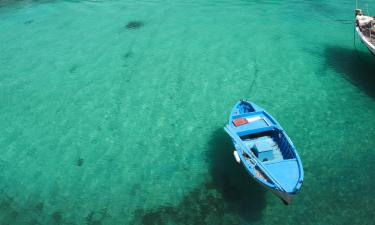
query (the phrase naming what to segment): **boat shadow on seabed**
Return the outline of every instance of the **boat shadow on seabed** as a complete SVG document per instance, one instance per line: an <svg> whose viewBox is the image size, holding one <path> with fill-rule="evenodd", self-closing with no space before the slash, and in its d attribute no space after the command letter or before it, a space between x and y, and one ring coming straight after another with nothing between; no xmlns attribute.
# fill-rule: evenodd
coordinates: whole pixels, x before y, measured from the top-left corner
<svg viewBox="0 0 375 225"><path fill-rule="evenodd" d="M234 147L230 139L223 129L221 128L214 131L210 144L210 148L208 152L208 160L212 160L212 162L210 170L214 185L220 192L227 205L229 210L237 214L247 222L250 222L260 220L262 215L262 211L266 204L266 190L253 180L242 165L236 162L233 156Z"/></svg>
<svg viewBox="0 0 375 225"><path fill-rule="evenodd" d="M159 207L149 210L139 210L135 212L134 219L130 224L204 224L250 224L261 219L263 210L265 206L265 195L266 191L249 176L242 165L236 163L232 154L234 148L229 138L221 127L215 130L208 144L207 159L209 166L209 172L206 182L201 184L186 195L178 205L174 206L168 205Z"/></svg>
<svg viewBox="0 0 375 225"><path fill-rule="evenodd" d="M334 46L330 46L325 48L325 57L327 66L332 68L339 73L344 74L344 78L365 92L369 96L375 100L375 57L371 53L367 51L357 50L354 48L346 48ZM359 40L356 46L360 47L361 44Z"/></svg>

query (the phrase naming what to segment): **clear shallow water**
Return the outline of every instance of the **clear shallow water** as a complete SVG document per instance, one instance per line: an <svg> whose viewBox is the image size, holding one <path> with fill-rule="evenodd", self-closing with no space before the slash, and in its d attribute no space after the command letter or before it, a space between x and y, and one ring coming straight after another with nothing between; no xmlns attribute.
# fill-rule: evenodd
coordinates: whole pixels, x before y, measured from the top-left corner
<svg viewBox="0 0 375 225"><path fill-rule="evenodd" d="M290 224L372 224L375 210L374 167L375 163L375 60L357 40L357 52L353 45L353 2L331 1L192 1L0 1L0 224ZM231 142L222 129L234 102L245 97L264 107L277 118L297 146L305 168L305 184L291 206L286 207L272 194L263 190L248 177L242 167L233 161ZM127 24L132 21L141 21L139 29L128 29Z"/></svg>

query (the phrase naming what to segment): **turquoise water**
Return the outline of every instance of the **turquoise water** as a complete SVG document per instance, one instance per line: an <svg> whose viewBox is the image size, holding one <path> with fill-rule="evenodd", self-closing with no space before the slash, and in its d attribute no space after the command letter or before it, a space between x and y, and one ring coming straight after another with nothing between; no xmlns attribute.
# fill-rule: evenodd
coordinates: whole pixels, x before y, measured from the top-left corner
<svg viewBox="0 0 375 225"><path fill-rule="evenodd" d="M0 224L302 224L374 224L375 205L375 60L357 39L356 50L353 41L353 1L302 1L196 0L174 1L168 0L130 1L20 1L2 0L0 7ZM265 108L278 119L298 148L305 170L305 183L291 206L286 207L277 198L254 183L233 159L231 142L222 128L234 103L241 98L247 98ZM375 2L368 9L375 13Z"/></svg>

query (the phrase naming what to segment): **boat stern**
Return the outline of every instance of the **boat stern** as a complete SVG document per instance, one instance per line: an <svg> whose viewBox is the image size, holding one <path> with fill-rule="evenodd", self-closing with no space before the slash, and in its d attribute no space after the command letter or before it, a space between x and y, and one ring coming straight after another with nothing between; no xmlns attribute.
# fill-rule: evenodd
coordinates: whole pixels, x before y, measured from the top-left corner
<svg viewBox="0 0 375 225"><path fill-rule="evenodd" d="M273 193L280 198L285 205L287 205L291 204L294 196L294 194L285 192L283 192L276 190L272 190Z"/></svg>

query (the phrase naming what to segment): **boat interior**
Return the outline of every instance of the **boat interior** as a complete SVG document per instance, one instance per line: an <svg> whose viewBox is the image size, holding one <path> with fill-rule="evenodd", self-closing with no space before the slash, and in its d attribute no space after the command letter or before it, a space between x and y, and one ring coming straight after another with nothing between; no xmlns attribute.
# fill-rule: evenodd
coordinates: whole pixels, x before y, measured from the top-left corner
<svg viewBox="0 0 375 225"><path fill-rule="evenodd" d="M374 44L375 44L375 17L374 17L359 15L357 18L356 22L361 32L366 38L369 41Z"/></svg>
<svg viewBox="0 0 375 225"><path fill-rule="evenodd" d="M241 138L244 142L246 147L250 150L252 155L256 157L263 165L266 169L278 182L286 191L293 192L300 178L298 161L297 161L295 153L286 137L276 130L260 133L242 136ZM256 176L260 179L272 183L264 173L256 165L254 168ZM244 157L249 159L251 158L244 153Z"/></svg>
<svg viewBox="0 0 375 225"><path fill-rule="evenodd" d="M285 136L276 131L269 131L262 133L258 134L246 135L241 138L250 151L262 162L265 164L279 161L287 159L291 159L295 158L295 154L285 137Z"/></svg>

